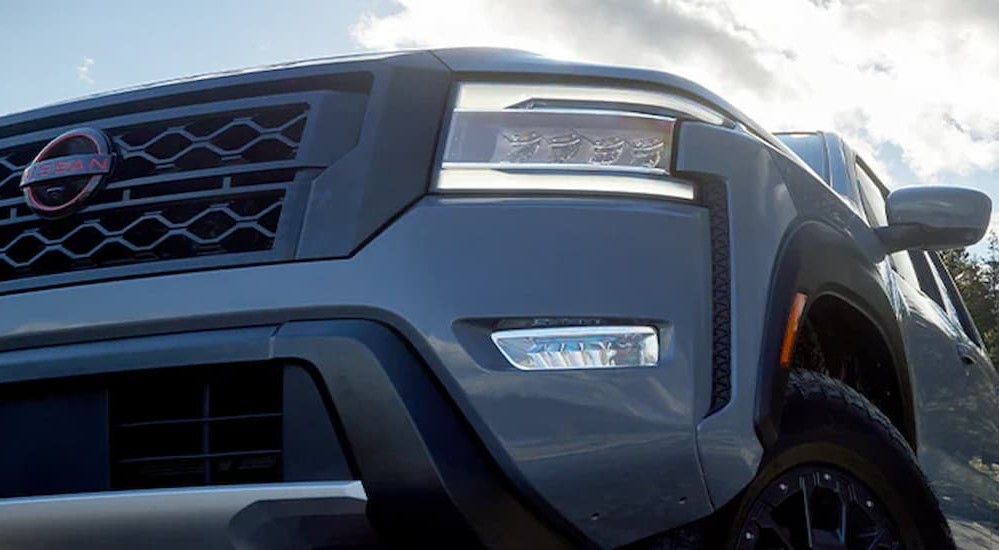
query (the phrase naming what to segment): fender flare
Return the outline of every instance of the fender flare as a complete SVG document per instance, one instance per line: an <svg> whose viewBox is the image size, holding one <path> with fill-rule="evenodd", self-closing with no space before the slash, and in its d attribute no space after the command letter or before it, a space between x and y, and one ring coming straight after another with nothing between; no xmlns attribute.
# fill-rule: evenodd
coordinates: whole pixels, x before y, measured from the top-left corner
<svg viewBox="0 0 999 550"><path fill-rule="evenodd" d="M800 292L808 295L803 316L819 297L832 296L844 302L869 320L878 330L890 353L902 403L903 424L899 429L915 450L916 431L911 384L902 335L894 309L883 287L883 279L876 266L852 238L822 222L811 220L792 226L785 235L772 271L758 373L754 421L757 434L764 449L769 448L778 437L788 372L779 366L779 355L788 316L795 293Z"/></svg>

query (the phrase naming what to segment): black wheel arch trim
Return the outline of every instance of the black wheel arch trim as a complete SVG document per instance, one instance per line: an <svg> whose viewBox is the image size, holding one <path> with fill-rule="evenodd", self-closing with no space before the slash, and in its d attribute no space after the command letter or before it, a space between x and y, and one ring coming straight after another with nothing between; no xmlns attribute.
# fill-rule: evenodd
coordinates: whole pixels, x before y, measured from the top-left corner
<svg viewBox="0 0 999 550"><path fill-rule="evenodd" d="M841 301L869 320L878 331L891 356L892 365L901 394L903 425L898 427L914 450L916 446L916 429L910 377L901 331L889 298L882 285L882 278L874 261L864 253L853 239L825 223L814 220L797 221L786 232L772 271L767 310L765 314L760 361L757 372L757 387L754 420L758 438L765 449L771 447L778 437L789 371L779 366L779 356L789 312L795 294L800 291L808 296L802 318L808 315L809 308L821 297L832 297Z"/></svg>

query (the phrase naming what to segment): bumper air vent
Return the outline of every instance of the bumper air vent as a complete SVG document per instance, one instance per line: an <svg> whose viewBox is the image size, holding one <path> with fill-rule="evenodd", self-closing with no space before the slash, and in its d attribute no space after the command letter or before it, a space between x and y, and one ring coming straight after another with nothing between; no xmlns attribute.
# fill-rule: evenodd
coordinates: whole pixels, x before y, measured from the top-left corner
<svg viewBox="0 0 999 550"><path fill-rule="evenodd" d="M282 370L279 366L267 365L243 369L213 369L209 368L154 372L130 378L129 383L114 386L109 396L111 484L114 489L130 489L273 482L282 481Z"/></svg>

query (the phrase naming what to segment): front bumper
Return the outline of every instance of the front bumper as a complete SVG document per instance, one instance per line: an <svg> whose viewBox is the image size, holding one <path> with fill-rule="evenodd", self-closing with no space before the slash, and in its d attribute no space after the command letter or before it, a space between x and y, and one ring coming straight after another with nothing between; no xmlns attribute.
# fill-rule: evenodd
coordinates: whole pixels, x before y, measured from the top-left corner
<svg viewBox="0 0 999 550"><path fill-rule="evenodd" d="M87 548L261 548L363 547L376 544L377 540L365 516L366 495L359 481L352 481L164 490L130 491L0 500L0 528L5 548Z"/></svg>
<svg viewBox="0 0 999 550"><path fill-rule="evenodd" d="M292 263L106 282L0 297L0 309L19 312L0 321L0 383L182 365L271 360L304 362L315 368L339 420L369 499L367 510L377 530L404 541L452 539L461 545L473 539L497 548L531 540L537 547L570 544L622 545L704 516L712 512L698 459L695 430L710 404L711 300L707 211L700 206L649 200L581 198L473 199L429 197L421 201L351 259ZM672 339L656 368L605 371L521 372L507 365L487 336L497 323L512 320L596 319L657 324L672 329Z"/></svg>

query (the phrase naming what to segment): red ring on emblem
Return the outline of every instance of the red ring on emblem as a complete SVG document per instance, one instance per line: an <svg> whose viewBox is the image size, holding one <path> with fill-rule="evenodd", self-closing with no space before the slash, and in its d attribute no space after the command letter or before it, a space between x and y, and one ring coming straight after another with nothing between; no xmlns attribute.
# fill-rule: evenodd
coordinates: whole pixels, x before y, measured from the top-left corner
<svg viewBox="0 0 999 550"><path fill-rule="evenodd" d="M64 133L47 144L35 157L22 173L20 187L29 206L40 215L48 217L61 217L78 211L100 186L111 171L113 160L110 142L106 135L101 131L89 128L79 128ZM40 199L38 193L69 179L78 179L84 177L88 178L85 184L69 199L55 204ZM82 138L93 144L95 151L78 154L51 156L60 145Z"/></svg>

